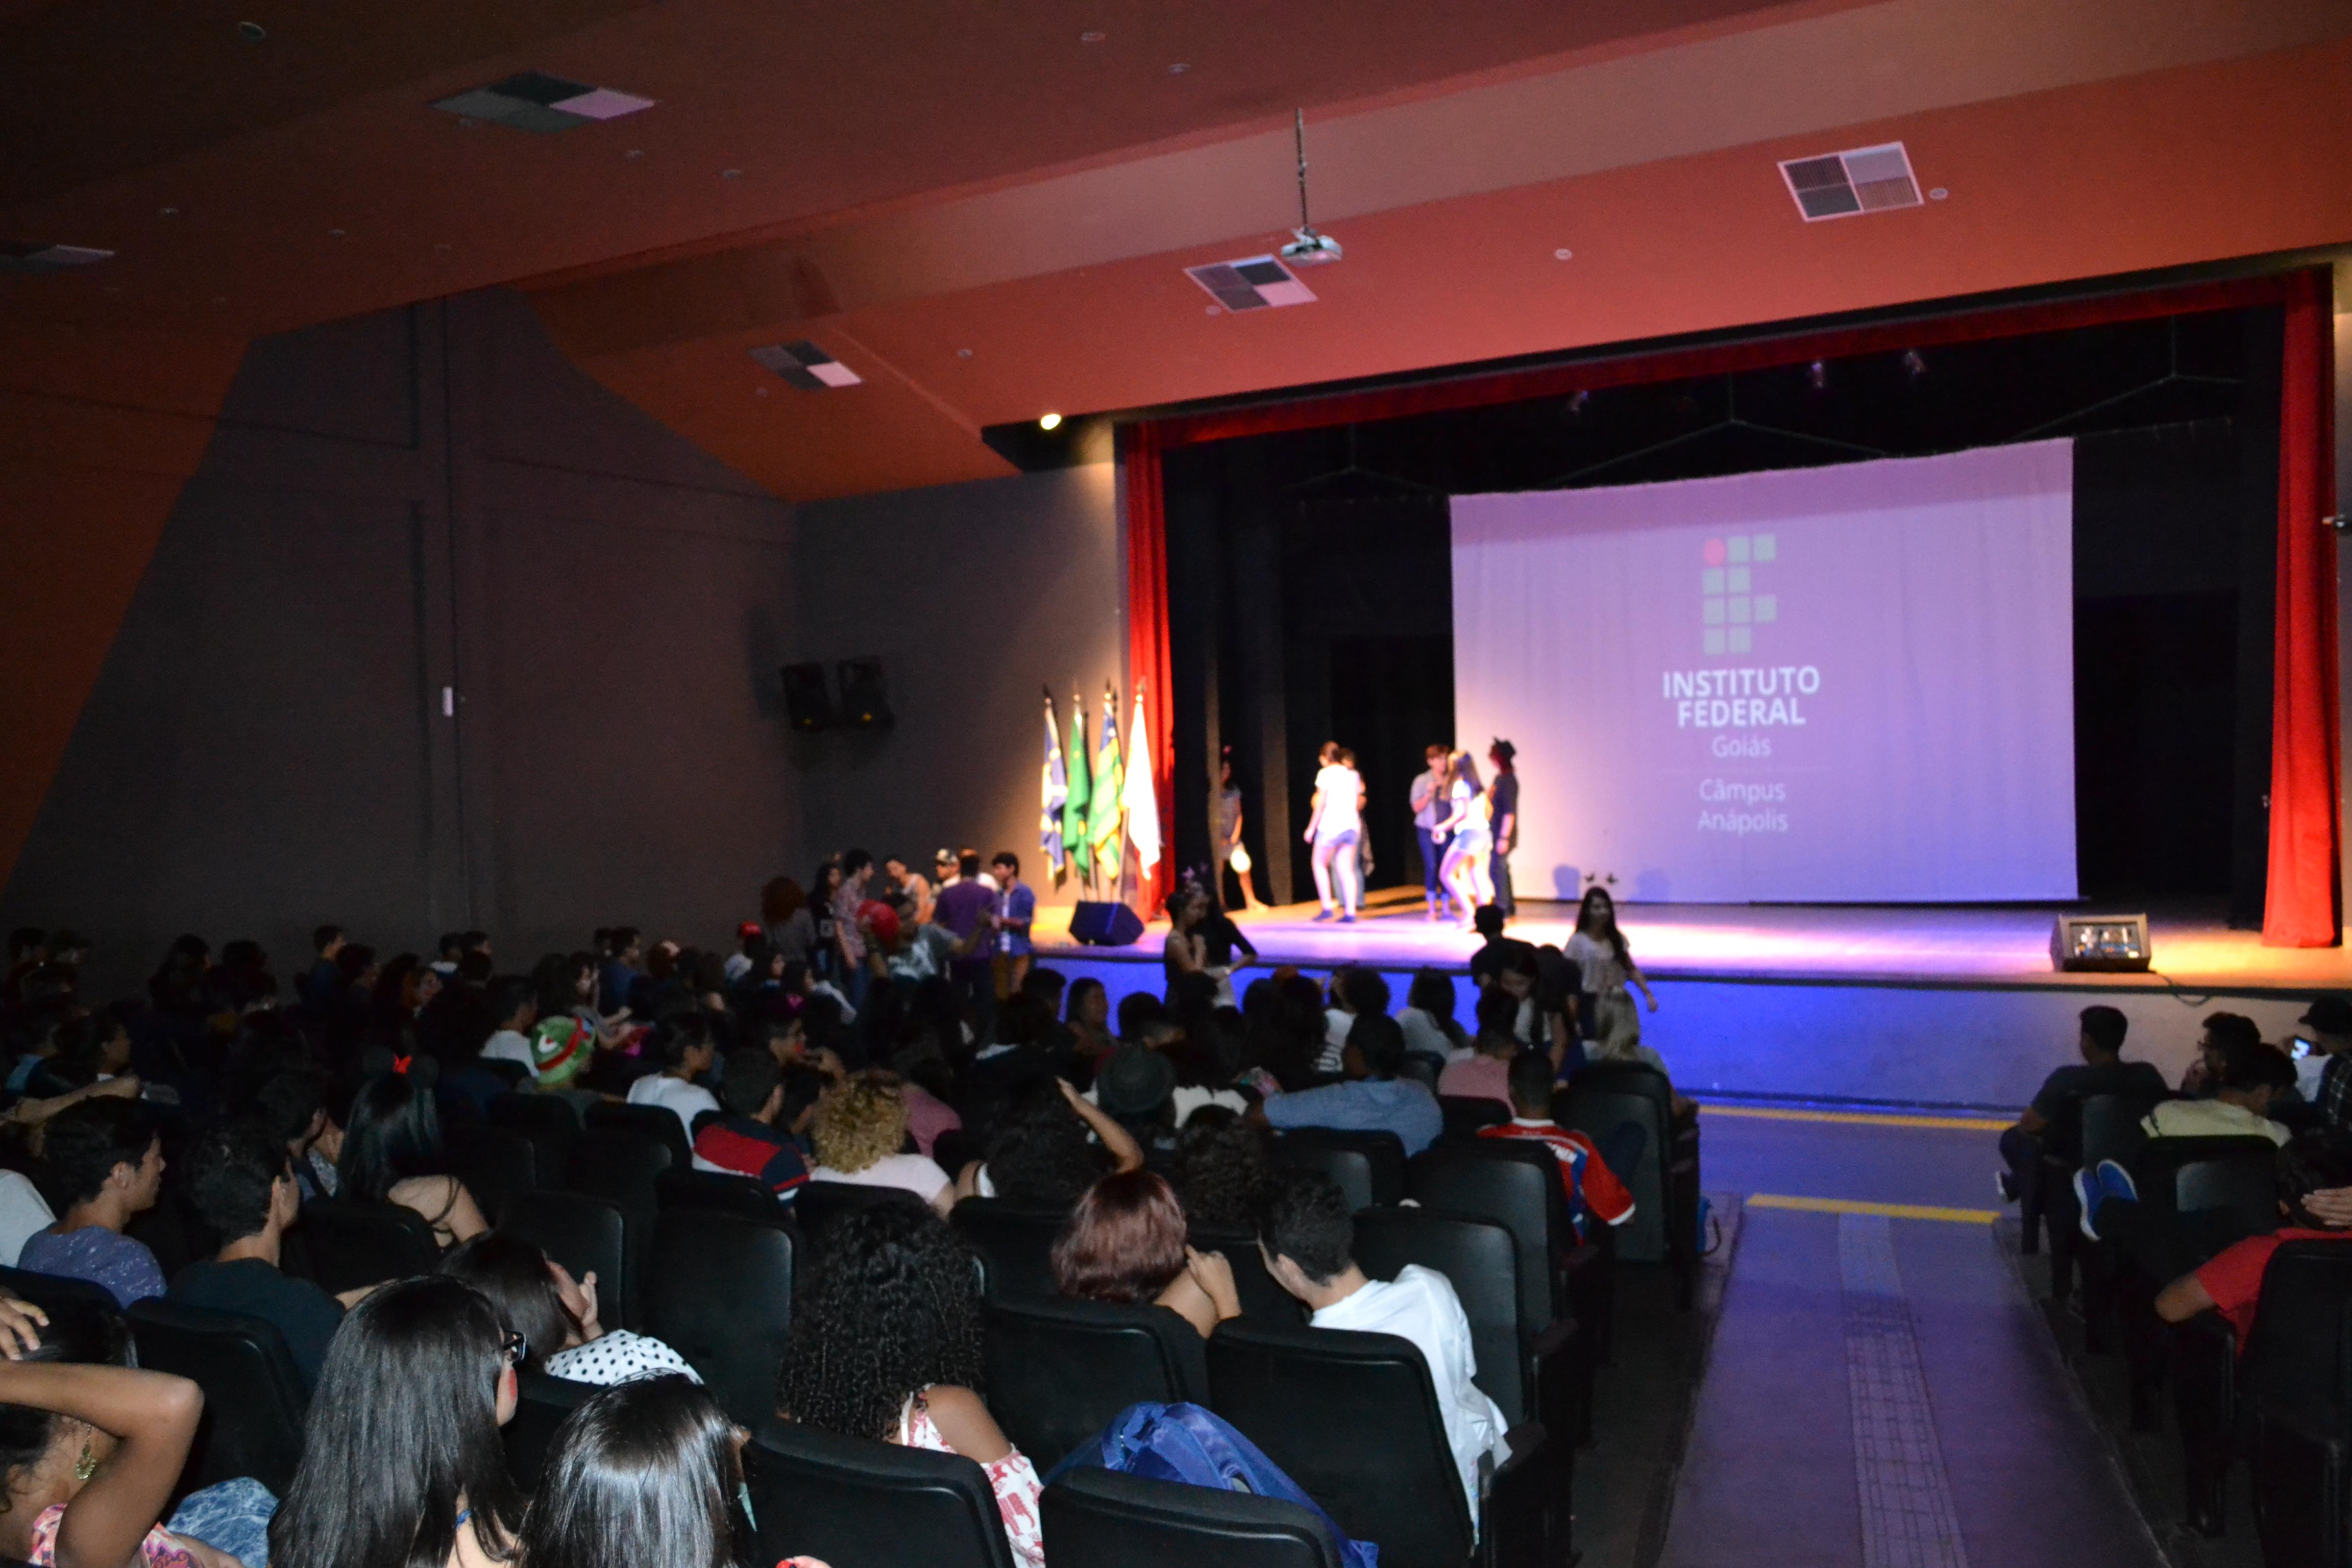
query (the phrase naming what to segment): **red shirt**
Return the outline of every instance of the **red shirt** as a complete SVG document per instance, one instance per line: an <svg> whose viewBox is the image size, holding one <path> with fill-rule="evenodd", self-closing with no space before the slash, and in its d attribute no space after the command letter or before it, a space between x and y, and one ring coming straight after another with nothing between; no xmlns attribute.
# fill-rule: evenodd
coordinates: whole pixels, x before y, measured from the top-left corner
<svg viewBox="0 0 2352 1568"><path fill-rule="evenodd" d="M1632 1217L1635 1205L1629 1192L1601 1159L1593 1144L1583 1133L1560 1128L1552 1121L1517 1118L1507 1124L1480 1129L1479 1137L1541 1140L1558 1158L1572 1218L1580 1240L1585 1235L1587 1212L1613 1226Z"/></svg>
<svg viewBox="0 0 2352 1568"><path fill-rule="evenodd" d="M2278 1247L2292 1241L2352 1241L2352 1231L2290 1227L2238 1241L2195 1271L2194 1276L2235 1331L2239 1352L2243 1354L2250 1339L2264 1270Z"/></svg>

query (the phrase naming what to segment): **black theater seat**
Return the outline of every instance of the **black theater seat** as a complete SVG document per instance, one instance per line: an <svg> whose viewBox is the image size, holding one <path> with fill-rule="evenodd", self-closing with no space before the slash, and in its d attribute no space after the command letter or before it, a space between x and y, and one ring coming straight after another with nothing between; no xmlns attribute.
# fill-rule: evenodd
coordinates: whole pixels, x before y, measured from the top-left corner
<svg viewBox="0 0 2352 1568"><path fill-rule="evenodd" d="M845 1436L772 1418L741 1451L746 1483L757 1528L760 1563L798 1555L813 1556L838 1568L867 1564L884 1568L1013 1568L990 1482L978 1464L959 1456Z"/></svg>
<svg viewBox="0 0 2352 1568"><path fill-rule="evenodd" d="M992 1300L987 1308L986 1360L990 1406L1010 1440L1034 1462L1042 1474L1106 1426L1123 1410L1136 1403L1206 1403L1208 1387L1202 1341L1190 1323L1168 1309L1048 1299L1040 1300Z"/></svg>
<svg viewBox="0 0 2352 1568"><path fill-rule="evenodd" d="M1317 1169L1333 1177L1354 1208L1394 1205L1405 1196L1405 1157L1402 1142L1394 1133L1304 1127L1286 1131L1276 1141L1273 1156L1279 1166Z"/></svg>
<svg viewBox="0 0 2352 1568"><path fill-rule="evenodd" d="M158 1297L135 1302L125 1312L141 1366L189 1378L205 1396L203 1416L182 1474L181 1489L193 1489L238 1477L252 1477L282 1499L299 1464L308 1394L284 1339L274 1324L246 1315L195 1308Z"/></svg>
<svg viewBox="0 0 2352 1568"><path fill-rule="evenodd" d="M959 1202L950 1215L950 1224L985 1264L988 1293L994 1300L1034 1300L1049 1299L1056 1293L1050 1263L1051 1248L1066 1217L1066 1210L1058 1207L1017 1205L1003 1199L970 1198Z"/></svg>
<svg viewBox="0 0 2352 1568"><path fill-rule="evenodd" d="M535 1191L519 1194L510 1204L499 1229L539 1247L576 1278L593 1269L599 1277L599 1305L605 1327L634 1328L627 1310L631 1270L625 1222L620 1207L609 1200L572 1192Z"/></svg>
<svg viewBox="0 0 2352 1568"><path fill-rule="evenodd" d="M791 1323L795 1263L794 1237L783 1227L708 1210L689 1208L665 1211L658 1223L652 1255L647 1297L647 1331L677 1351L695 1369L732 1419L750 1428L774 1412L776 1380Z"/></svg>
<svg viewBox="0 0 2352 1568"><path fill-rule="evenodd" d="M299 1224L316 1283L331 1295L388 1280L435 1273L441 1253L431 1226L416 1212L396 1204L364 1204L334 1199L314 1199L302 1205Z"/></svg>
<svg viewBox="0 0 2352 1568"><path fill-rule="evenodd" d="M1339 1545L1328 1524L1307 1509L1280 1500L1179 1484L1097 1468L1079 1468L1061 1475L1043 1494L1041 1513L1054 1568L1342 1568Z"/></svg>

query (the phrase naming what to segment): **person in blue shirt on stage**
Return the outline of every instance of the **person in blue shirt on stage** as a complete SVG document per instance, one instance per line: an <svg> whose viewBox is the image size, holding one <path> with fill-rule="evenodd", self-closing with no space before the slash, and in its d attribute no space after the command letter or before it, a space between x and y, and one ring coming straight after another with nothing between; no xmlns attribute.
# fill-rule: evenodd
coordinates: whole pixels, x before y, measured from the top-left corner
<svg viewBox="0 0 2352 1568"><path fill-rule="evenodd" d="M1350 1029L1342 1059L1347 1081L1297 1092L1268 1094L1252 1114L1276 1129L1319 1127L1346 1131L1383 1131L1397 1133L1408 1157L1428 1147L1443 1131L1443 1116L1435 1098L1421 1082L1397 1078L1406 1055L1404 1036L1396 1019L1383 1013L1360 1013Z"/></svg>
<svg viewBox="0 0 2352 1568"><path fill-rule="evenodd" d="M1034 956L1031 932L1035 909L1035 892L1021 880L1018 857L1008 850L994 856L992 868L997 885L993 920L994 940L992 944L997 995L1007 998L1022 990Z"/></svg>

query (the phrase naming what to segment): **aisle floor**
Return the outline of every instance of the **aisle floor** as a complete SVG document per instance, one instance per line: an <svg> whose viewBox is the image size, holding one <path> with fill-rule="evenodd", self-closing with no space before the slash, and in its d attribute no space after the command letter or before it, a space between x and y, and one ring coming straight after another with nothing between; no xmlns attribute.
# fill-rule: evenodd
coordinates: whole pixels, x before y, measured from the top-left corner
<svg viewBox="0 0 2352 1568"><path fill-rule="evenodd" d="M1705 1115L1705 1186L1746 1200L1738 1243L1677 1482L1660 1562L1669 1568L2158 1568L2163 1562L2099 1436L2076 1405L2047 1327L1995 1242L1990 1172L1997 1162L1994 1128L1758 1117L1711 1108Z"/></svg>

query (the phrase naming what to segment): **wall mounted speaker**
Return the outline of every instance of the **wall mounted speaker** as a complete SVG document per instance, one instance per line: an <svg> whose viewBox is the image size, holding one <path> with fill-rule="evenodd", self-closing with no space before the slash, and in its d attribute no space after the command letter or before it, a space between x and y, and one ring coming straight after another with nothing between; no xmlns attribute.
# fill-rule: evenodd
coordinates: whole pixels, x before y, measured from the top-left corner
<svg viewBox="0 0 2352 1568"><path fill-rule="evenodd" d="M840 721L849 728L887 728L893 722L879 658L873 658L840 660L836 666Z"/></svg>
<svg viewBox="0 0 2352 1568"><path fill-rule="evenodd" d="M794 730L807 733L832 728L837 721L826 685L824 666L819 661L782 666L781 676L789 724Z"/></svg>

